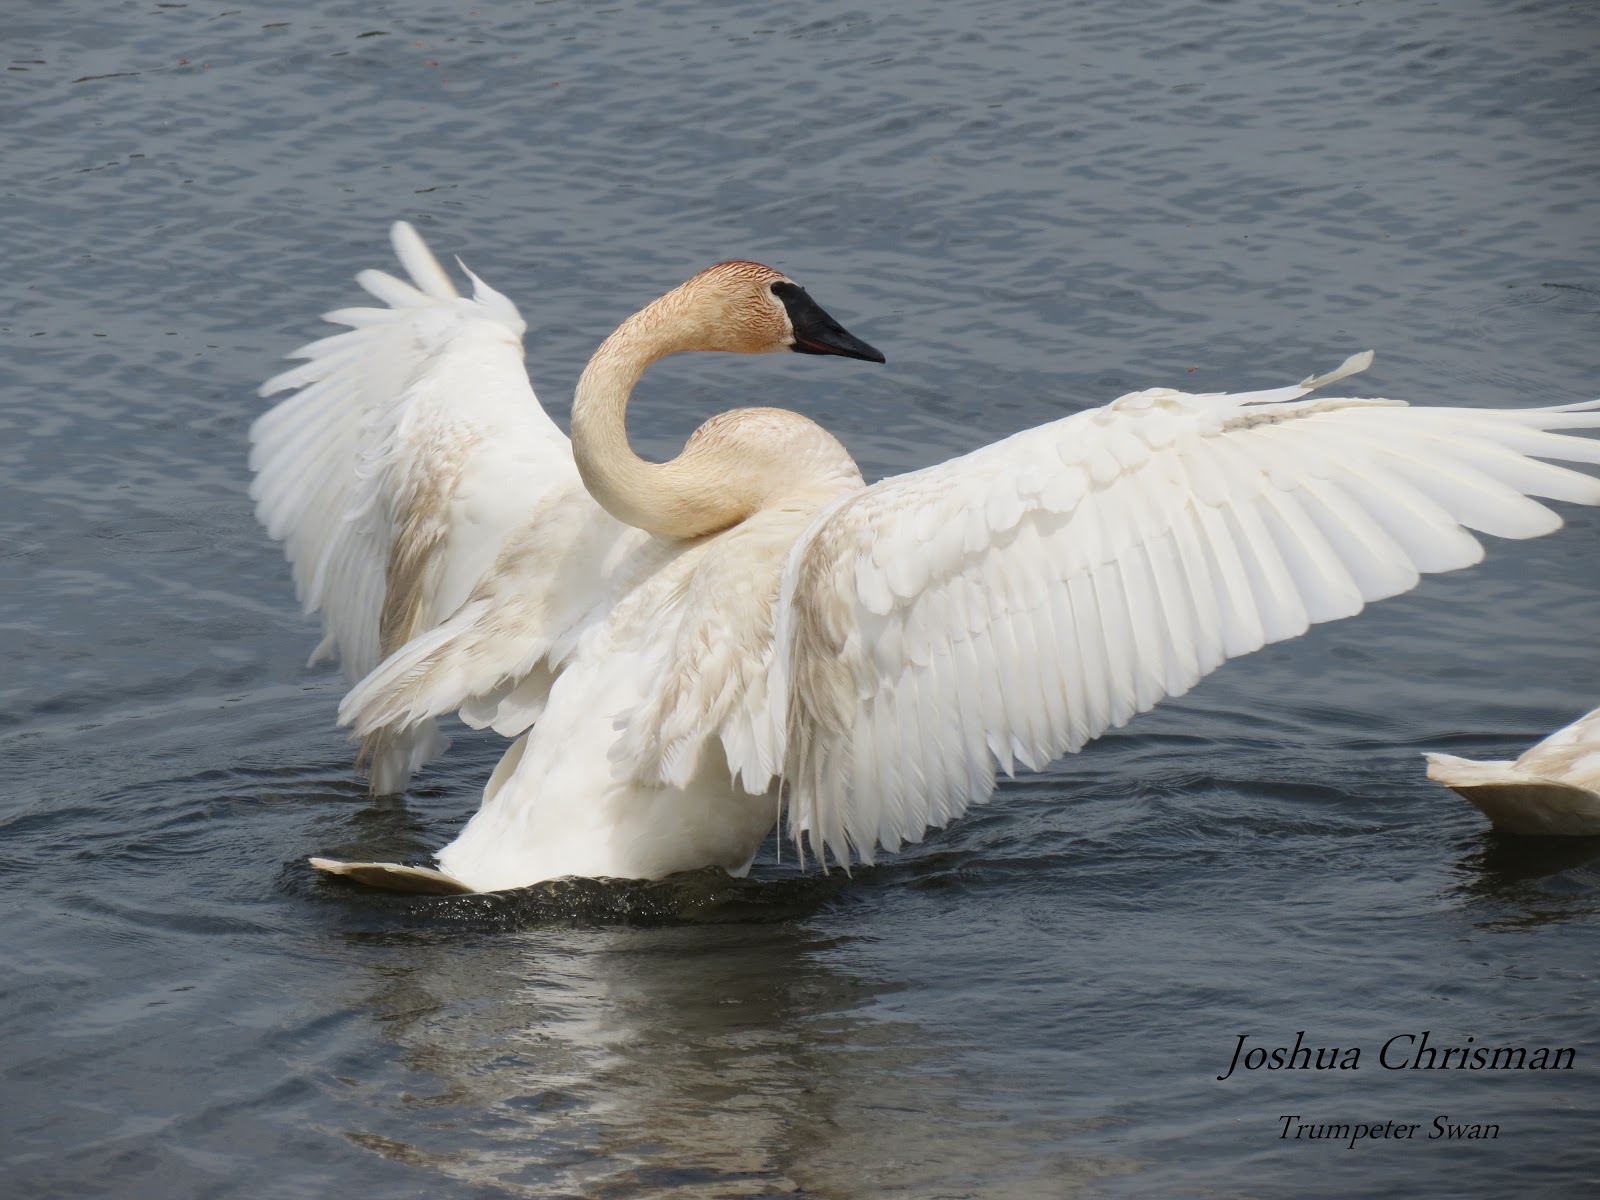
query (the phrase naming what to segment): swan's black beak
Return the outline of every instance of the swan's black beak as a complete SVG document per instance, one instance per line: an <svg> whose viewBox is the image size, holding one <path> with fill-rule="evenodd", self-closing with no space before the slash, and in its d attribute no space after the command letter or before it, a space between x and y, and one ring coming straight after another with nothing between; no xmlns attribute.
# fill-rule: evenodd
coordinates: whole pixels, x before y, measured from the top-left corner
<svg viewBox="0 0 1600 1200"><path fill-rule="evenodd" d="M794 340L790 348L797 353L840 356L879 363L887 361L882 353L848 332L812 299L804 289L786 280L772 284L772 292L785 305L794 333Z"/></svg>

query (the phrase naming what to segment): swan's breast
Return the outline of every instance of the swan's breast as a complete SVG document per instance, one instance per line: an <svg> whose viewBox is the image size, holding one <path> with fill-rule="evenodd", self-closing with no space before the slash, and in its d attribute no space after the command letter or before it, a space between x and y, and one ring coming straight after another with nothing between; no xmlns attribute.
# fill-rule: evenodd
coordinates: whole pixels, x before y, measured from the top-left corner
<svg viewBox="0 0 1600 1200"><path fill-rule="evenodd" d="M669 562L643 580L611 610L603 636L584 647L593 662L619 653L630 655L641 675L640 701L629 713L617 715L621 736L611 752L612 761L629 763L635 778L645 785L683 787L695 776L707 748L720 742L730 771L752 792L762 791L773 767L780 722L769 709L768 677L773 667L780 584L789 553L824 504L861 484L857 475L853 481L833 481L791 489L782 501L759 511L729 530L689 543Z"/></svg>

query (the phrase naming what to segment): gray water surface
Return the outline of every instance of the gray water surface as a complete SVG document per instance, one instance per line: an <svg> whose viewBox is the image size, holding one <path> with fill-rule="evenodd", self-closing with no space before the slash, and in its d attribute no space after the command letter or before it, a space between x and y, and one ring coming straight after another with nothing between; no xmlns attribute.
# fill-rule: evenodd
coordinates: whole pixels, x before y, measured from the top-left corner
<svg viewBox="0 0 1600 1200"><path fill-rule="evenodd" d="M533 381L559 421L586 356L622 316L713 260L752 257L788 271L890 364L684 356L653 368L631 415L639 447L666 456L706 416L753 400L799 409L835 430L872 477L918 467L1143 385L1238 389L1288 384L1371 345L1380 357L1359 392L1475 406L1570 402L1600 393L1600 18L1589 3L1408 2L747 3L199 4L70 0L6 13L0 195L6 285L0 334L0 1128L5 1194L21 1197L852 1197L1596 1195L1600 843L1504 839L1422 774L1421 750L1504 756L1600 702L1595 512L1535 544L1491 544L1488 563L1246 659L878 867L808 879L769 857L746 884L706 875L639 887L570 882L511 898L416 901L314 881L308 853L424 857L469 814L501 746L469 732L402 802L370 802L333 721L340 681L302 663L316 638L246 500L245 433L282 353L318 334L316 314L355 302L354 271L388 264L387 223L404 217L522 305ZM1427 1029L1435 1042L1575 1047L1565 1072L1382 1071L1379 1045ZM1312 1045L1362 1048L1359 1070L1222 1074L1240 1033L1279 1046L1303 1030ZM1280 1119L1422 1122L1419 1139L1357 1145L1280 1139ZM1435 1115L1500 1126L1496 1141L1425 1141Z"/></svg>

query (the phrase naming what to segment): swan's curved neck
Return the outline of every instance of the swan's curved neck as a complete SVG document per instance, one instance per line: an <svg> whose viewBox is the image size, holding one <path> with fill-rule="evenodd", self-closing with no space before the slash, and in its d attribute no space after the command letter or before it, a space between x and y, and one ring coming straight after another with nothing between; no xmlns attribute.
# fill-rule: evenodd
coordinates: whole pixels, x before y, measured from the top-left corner
<svg viewBox="0 0 1600 1200"><path fill-rule="evenodd" d="M691 538L728 528L749 516L756 506L749 479L741 479L729 456L709 453L710 447L691 442L673 461L657 465L639 458L630 448L624 423L630 394L648 365L676 351L711 348L676 316L673 292L628 319L602 343L586 367L577 385L572 412L572 449L584 485L602 507L622 522L663 536Z"/></svg>

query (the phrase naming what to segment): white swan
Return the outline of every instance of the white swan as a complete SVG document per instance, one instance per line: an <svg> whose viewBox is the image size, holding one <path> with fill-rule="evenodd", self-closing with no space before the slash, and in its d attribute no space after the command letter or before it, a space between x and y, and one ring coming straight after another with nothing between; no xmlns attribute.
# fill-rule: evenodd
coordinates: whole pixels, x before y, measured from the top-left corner
<svg viewBox="0 0 1600 1200"><path fill-rule="evenodd" d="M1499 829L1518 834L1586 836L1600 834L1600 709L1596 709L1528 749L1515 760L1475 761L1441 753L1426 753L1428 777L1453 789L1479 809Z"/></svg>
<svg viewBox="0 0 1600 1200"><path fill-rule="evenodd" d="M866 486L840 443L804 416L771 409L739 409L706 422L671 463L646 464L629 450L623 420L631 389L651 361L678 350L799 351L880 360L777 271L745 262L716 265L627 319L599 348L576 386L570 444L537 404L520 359L523 322L512 303L479 281L463 299L410 226L396 224L392 242L413 284L369 270L359 282L388 306L328 314L351 330L300 350L307 363L270 381L262 391L296 390L252 428L257 513L293 561L299 593L353 682L339 715L363 737L376 791L394 791L442 745L432 720L449 712L517 739L491 775L479 812L438 857L441 870L312 860L317 866L392 888L495 891L562 875L653 877L714 864L742 873L785 805L793 835L844 863L916 840L992 794L996 770L1035 769L1194 683L1223 662L1414 587L1421 573L1466 567L1484 552L1467 528L1516 539L1552 532L1561 519L1529 495L1600 504L1600 480L1539 459L1600 463L1600 442L1552 431L1600 427L1600 401L1515 411L1407 407L1395 400L1310 398L1311 391L1367 367L1370 352L1299 386L1231 396L1150 389L1024 432L945 463Z"/></svg>

